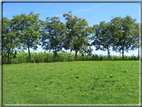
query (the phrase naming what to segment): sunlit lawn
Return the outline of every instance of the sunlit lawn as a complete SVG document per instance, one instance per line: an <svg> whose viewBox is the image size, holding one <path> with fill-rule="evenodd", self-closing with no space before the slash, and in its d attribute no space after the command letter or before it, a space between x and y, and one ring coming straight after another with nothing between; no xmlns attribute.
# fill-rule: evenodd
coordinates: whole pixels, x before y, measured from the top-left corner
<svg viewBox="0 0 142 107"><path fill-rule="evenodd" d="M9 64L3 64L3 102L5 104L139 104L139 61L75 61L77 62L65 62L45 63L41 63Z"/></svg>

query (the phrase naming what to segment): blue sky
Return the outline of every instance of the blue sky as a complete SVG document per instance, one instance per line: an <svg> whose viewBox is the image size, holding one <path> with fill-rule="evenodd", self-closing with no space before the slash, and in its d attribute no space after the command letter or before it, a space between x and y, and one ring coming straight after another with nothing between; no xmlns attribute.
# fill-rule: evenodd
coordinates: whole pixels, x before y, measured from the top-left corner
<svg viewBox="0 0 142 107"><path fill-rule="evenodd" d="M59 17L61 22L65 23L66 22L63 16L63 13L68 13L68 11L72 11L72 15L75 16L77 16L79 18L85 19L88 23L89 26L94 26L92 25L98 24L102 21L104 21L109 22L112 18L122 16L120 17L125 17L128 15L132 17L133 19L137 19L136 23L137 22L139 22L139 3L3 3L3 17L7 17L8 19L12 19L12 15L16 16L22 13L28 14L31 12L29 11L34 11L34 13L40 13L40 14L39 18L44 21L46 20L46 17L51 17L55 16ZM94 51L93 50L93 54L96 54L107 55L107 51L95 51L95 47L92 47ZM136 50L127 52L125 52L125 55L137 55L138 51L137 48ZM120 55L120 52L117 52L117 53L111 50L110 53L112 55ZM44 51L39 46L38 51ZM32 52L36 52L37 51L31 50Z"/></svg>

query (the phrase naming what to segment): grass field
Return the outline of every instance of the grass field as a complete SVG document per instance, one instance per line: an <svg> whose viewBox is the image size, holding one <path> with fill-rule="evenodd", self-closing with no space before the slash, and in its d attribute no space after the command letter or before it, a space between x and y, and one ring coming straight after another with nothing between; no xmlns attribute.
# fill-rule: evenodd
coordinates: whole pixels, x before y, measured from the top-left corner
<svg viewBox="0 0 142 107"><path fill-rule="evenodd" d="M78 61L74 62L57 62L51 63L33 63L11 64L10 65L4 64L3 67L3 103L6 104L139 104L139 61Z"/></svg>

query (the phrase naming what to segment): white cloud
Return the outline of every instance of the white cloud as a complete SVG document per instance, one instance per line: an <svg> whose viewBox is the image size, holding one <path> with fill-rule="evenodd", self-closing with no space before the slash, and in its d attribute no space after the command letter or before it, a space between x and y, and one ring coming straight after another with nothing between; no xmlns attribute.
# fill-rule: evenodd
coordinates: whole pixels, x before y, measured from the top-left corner
<svg viewBox="0 0 142 107"><path fill-rule="evenodd" d="M73 11L72 13L77 13L85 11L85 9L81 9L77 11Z"/></svg>
<svg viewBox="0 0 142 107"><path fill-rule="evenodd" d="M102 7L106 5L107 5L109 4L105 4L101 5L96 6L98 5L96 5L90 8L83 8L79 10L75 11L72 11L72 13L78 13L88 11L92 10L96 8ZM58 17L64 15L62 14L57 14L59 15L54 15Z"/></svg>

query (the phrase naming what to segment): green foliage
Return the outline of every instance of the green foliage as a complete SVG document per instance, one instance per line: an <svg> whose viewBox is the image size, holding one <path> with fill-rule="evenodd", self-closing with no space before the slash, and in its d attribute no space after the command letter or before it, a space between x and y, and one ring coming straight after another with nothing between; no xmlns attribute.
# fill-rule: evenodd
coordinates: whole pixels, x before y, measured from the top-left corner
<svg viewBox="0 0 142 107"><path fill-rule="evenodd" d="M42 28L42 24L41 26L42 21L38 18L39 16L39 14L34 14L33 12L29 12L31 13L27 15L23 13L19 15L15 16L14 15L12 20L15 25L17 31L18 31L21 33L18 35L19 41L20 39L21 47L19 48L28 49L29 55L29 61L31 62L30 48L32 48L36 50L38 48L37 45L39 42L40 35L40 31Z"/></svg>
<svg viewBox="0 0 142 107"><path fill-rule="evenodd" d="M83 47L86 51L87 49L88 37L92 30L91 31L91 27L88 27L88 24L86 20L85 19L77 18L77 16L74 16L74 19L71 14L72 14L70 10L69 13L70 14L63 14L64 18L65 16L66 22L66 40L64 44L64 48L67 49L71 49L71 51L74 50L75 52L75 61L77 57L77 53L79 52L82 53L82 49Z"/></svg>
<svg viewBox="0 0 142 107"><path fill-rule="evenodd" d="M17 36L19 33L20 32L16 31L13 21L8 19L4 17L3 20L3 27L2 31L3 29L2 34L3 32L2 39L2 48L3 46L2 50L3 54L3 58L8 58L7 61L7 63L10 63L10 59L16 57L17 52L15 48L20 45L19 40L18 42Z"/></svg>
<svg viewBox="0 0 142 107"><path fill-rule="evenodd" d="M64 25L61 21L60 23L59 17L50 17L52 18L47 17L45 22L39 19L39 14L35 14L31 12L27 15L23 13L19 15L15 16L13 16L13 19L9 20L7 18L3 18L3 41L2 45L3 49L3 58L4 64L6 60L8 63L21 63L21 61L16 62L15 58L17 57L17 50L20 49L24 49L22 50L28 49L29 59L30 62L52 62L51 60L55 61L55 57L57 61L72 61L73 59L78 60L108 60L117 59L121 60L121 58L110 58L110 47L112 47L114 51L119 52L117 51L122 52L122 54L123 60L128 58L124 58L124 51L134 50L135 49L140 47L139 41L140 41L138 34L139 32L139 27L138 23L135 23L136 20L131 18L130 16L126 16L125 18L117 17L113 18L110 22L106 23L105 21L100 22L99 26L97 24L92 27L89 27L87 22L85 19L79 18L76 16L73 17L71 12L70 10L68 14L63 14L64 19L65 17L66 22ZM42 47L42 48L48 51L53 51L53 57L52 59L50 55L48 55L44 58L37 54L37 57L31 57L30 48L32 48L36 50L38 44L43 46ZM98 50L108 51L108 58L107 58L103 56L96 56L96 55L92 57L92 53L93 49L92 50L91 46L94 45L97 51ZM66 57L62 56L66 53L62 53L60 54L56 52L61 52L63 48L66 50L75 51L74 58L72 55L74 54L67 55ZM138 56L139 54L139 49L138 51ZM78 52L79 56L77 57ZM87 56L85 55L87 52ZM10 60L14 61L10 62ZM139 60L139 55L138 58ZM27 57L26 60L27 62Z"/></svg>
<svg viewBox="0 0 142 107"><path fill-rule="evenodd" d="M113 41L114 37L113 39L110 29L111 26L110 23L106 23L104 20L102 23L101 21L99 25L95 25L93 26L94 30L94 36L91 38L93 39L92 46L93 44L96 48L97 51L99 49L105 51L107 50L108 52L108 57L110 61L110 47L113 46Z"/></svg>
<svg viewBox="0 0 142 107"><path fill-rule="evenodd" d="M52 50L53 50L54 56L54 62L57 55L57 52L62 50L63 42L64 40L63 39L65 35L65 26L64 24L60 22L59 17L50 17L52 18L47 17L46 19L44 32L42 32L41 42L43 49L51 51Z"/></svg>
<svg viewBox="0 0 142 107"><path fill-rule="evenodd" d="M42 52L38 52L40 53L31 53L31 62L36 63L53 62L54 58L54 54L52 53ZM78 54L77 60L80 61L92 61L90 60L95 61L107 61L109 60L108 56L102 55L97 55L97 54L90 56L91 55L86 55L82 56L82 54ZM64 52L60 53L62 52L58 53L57 54L56 61L54 62L65 62L74 61L75 57L75 54L71 53ZM23 53L17 53L16 57L15 58L11 58L11 62L10 63L12 64L27 63L29 62L29 58L28 53L21 52ZM117 60L122 60L122 57L120 56L110 56L110 60L112 61ZM137 57L135 56L124 56L124 59L127 60L137 60ZM3 64L6 64L8 59L5 56L2 61L3 61Z"/></svg>
<svg viewBox="0 0 142 107"><path fill-rule="evenodd" d="M131 18L130 16L126 16L125 18L117 17L115 17L115 18L111 20L111 29L112 35L115 39L114 40L113 46L113 50L117 52L118 50L119 52L122 51L122 56L124 61L124 51L127 51L127 53L130 48L132 50L137 47L135 44L136 43L136 39L135 38L139 35L134 35L136 34L132 32L136 31L136 25L135 21L137 20Z"/></svg>

